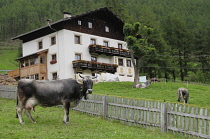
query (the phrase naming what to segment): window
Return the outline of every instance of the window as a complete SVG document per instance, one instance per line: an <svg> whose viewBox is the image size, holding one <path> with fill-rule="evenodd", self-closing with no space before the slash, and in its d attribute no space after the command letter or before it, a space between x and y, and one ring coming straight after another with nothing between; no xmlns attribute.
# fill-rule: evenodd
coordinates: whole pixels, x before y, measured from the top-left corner
<svg viewBox="0 0 210 139"><path fill-rule="evenodd" d="M81 36L75 35L75 44L81 44L80 37Z"/></svg>
<svg viewBox="0 0 210 139"><path fill-rule="evenodd" d="M21 68L25 67L25 62L23 61L21 61Z"/></svg>
<svg viewBox="0 0 210 139"><path fill-rule="evenodd" d="M92 22L88 22L88 28L92 28Z"/></svg>
<svg viewBox="0 0 210 139"><path fill-rule="evenodd" d="M29 60L27 60L29 59L25 60L25 65L26 67L29 66Z"/></svg>
<svg viewBox="0 0 210 139"><path fill-rule="evenodd" d="M38 57L35 57L34 60L34 64L38 64Z"/></svg>
<svg viewBox="0 0 210 139"><path fill-rule="evenodd" d="M108 41L104 41L103 44L104 46L109 47L109 42Z"/></svg>
<svg viewBox="0 0 210 139"><path fill-rule="evenodd" d="M105 26L105 32L109 32L109 27L107 26Z"/></svg>
<svg viewBox="0 0 210 139"><path fill-rule="evenodd" d="M45 57L43 56L41 57L40 58L40 63L43 64L45 63Z"/></svg>
<svg viewBox="0 0 210 139"><path fill-rule="evenodd" d="M29 79L30 77L30 79L34 79L34 75L30 75Z"/></svg>
<svg viewBox="0 0 210 139"><path fill-rule="evenodd" d="M57 80L58 76L57 77L57 72L53 72L55 73L52 73L52 78L53 80Z"/></svg>
<svg viewBox="0 0 210 139"><path fill-rule="evenodd" d="M42 49L43 48L43 44L42 41L39 41L38 44L38 49Z"/></svg>
<svg viewBox="0 0 210 139"><path fill-rule="evenodd" d="M91 39L90 42L90 44L96 44L96 39Z"/></svg>
<svg viewBox="0 0 210 139"><path fill-rule="evenodd" d="M56 37L54 36L52 37L51 38L51 45L55 45L56 43Z"/></svg>
<svg viewBox="0 0 210 139"><path fill-rule="evenodd" d="M123 59L120 59L119 57L118 62L119 66L123 66L124 64L123 63Z"/></svg>
<svg viewBox="0 0 210 139"><path fill-rule="evenodd" d="M91 61L97 62L97 57L91 57Z"/></svg>
<svg viewBox="0 0 210 139"><path fill-rule="evenodd" d="M81 60L81 54L75 54L75 60Z"/></svg>
<svg viewBox="0 0 210 139"><path fill-rule="evenodd" d="M82 23L79 19L78 21L78 25L82 25Z"/></svg>
<svg viewBox="0 0 210 139"><path fill-rule="evenodd" d="M122 44L118 43L118 48L121 49L122 49Z"/></svg>
<svg viewBox="0 0 210 139"><path fill-rule="evenodd" d="M57 63L57 57L55 53L54 55L53 53L52 58L50 62L50 64L54 64Z"/></svg>
<svg viewBox="0 0 210 139"><path fill-rule="evenodd" d="M57 58L56 54L53 54L52 56L52 60L55 60L56 62Z"/></svg>
<svg viewBox="0 0 210 139"><path fill-rule="evenodd" d="M39 80L39 74L35 74L35 80Z"/></svg>
<svg viewBox="0 0 210 139"><path fill-rule="evenodd" d="M31 58L30 61L30 65L34 65L34 58Z"/></svg>
<svg viewBox="0 0 210 139"><path fill-rule="evenodd" d="M30 61L30 65L33 65L38 64L38 57L33 57L35 58L31 58Z"/></svg>
<svg viewBox="0 0 210 139"><path fill-rule="evenodd" d="M127 60L127 67L131 67L131 60Z"/></svg>

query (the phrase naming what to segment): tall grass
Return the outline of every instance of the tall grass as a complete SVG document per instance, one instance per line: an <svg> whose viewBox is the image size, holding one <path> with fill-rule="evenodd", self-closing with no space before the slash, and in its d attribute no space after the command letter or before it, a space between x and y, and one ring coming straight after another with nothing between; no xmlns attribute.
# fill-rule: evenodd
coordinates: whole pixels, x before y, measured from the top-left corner
<svg viewBox="0 0 210 139"><path fill-rule="evenodd" d="M23 117L25 121L25 125L20 125L18 120L15 116L15 108L16 102L13 100L0 99L0 139L20 139L25 138L29 139L33 138L46 139L58 139L62 138L69 139L154 139L152 138L159 139L184 139L180 136L167 133L161 133L159 129L147 129L139 127L135 127L126 125L116 122L107 121L99 117L91 116L74 111L70 111L70 119L71 125L66 125L62 123L63 115L63 109L58 107L52 107L48 108L36 107L36 112L32 112L33 116L37 122L36 124L30 123L28 119L25 115L25 113Z"/></svg>
<svg viewBox="0 0 210 139"><path fill-rule="evenodd" d="M188 89L190 94L189 103L189 105L195 105L199 107L202 107L210 109L210 93L209 89L210 87L209 85L195 84L178 83L170 82L163 82L155 83L151 84L148 88L140 89L142 88L132 88L133 83L131 82L101 82L97 84L94 84L93 89L95 94L113 95L118 96L125 97L129 97L137 99L150 99L156 101L162 101L174 103L177 103L177 95L176 93L178 88L183 87Z"/></svg>

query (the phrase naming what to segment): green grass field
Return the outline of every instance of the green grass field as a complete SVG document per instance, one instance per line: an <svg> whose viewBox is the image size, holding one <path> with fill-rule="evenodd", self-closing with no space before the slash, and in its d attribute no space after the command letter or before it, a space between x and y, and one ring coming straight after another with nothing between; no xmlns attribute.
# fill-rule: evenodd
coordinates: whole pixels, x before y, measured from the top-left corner
<svg viewBox="0 0 210 139"><path fill-rule="evenodd" d="M0 70L13 70L18 68L18 62L17 62L14 60L18 58L18 51L15 49L7 50L9 49L0 49ZM7 72L0 72L0 73L4 74Z"/></svg>
<svg viewBox="0 0 210 139"><path fill-rule="evenodd" d="M95 94L113 95L117 96L128 97L137 99L141 99L159 101L164 101L173 103L177 103L177 96L176 92L178 88L183 87L188 89L190 94L189 103L189 105L199 107L206 108L210 109L210 87L209 85L199 84L190 84L182 83L166 82L168 83L163 82L155 83L151 84L148 88L143 89L139 88L132 88L133 82L101 82L97 84L94 84L93 89Z"/></svg>
<svg viewBox="0 0 210 139"><path fill-rule="evenodd" d="M66 125L62 123L63 116L63 109L58 107L52 107L48 108L36 107L36 112L32 112L32 116L34 117L37 122L36 124L31 123L25 115L25 113L23 117L25 121L25 125L20 125L18 120L15 116L15 109L16 103L14 100L0 99L0 138L3 139L23 139L21 138L28 139L34 138L45 139L62 139L60 138L69 139L183 139L183 136L174 135L170 133L161 133L159 129L147 129L140 127L135 127L122 124L116 121L107 121L99 117L92 116L71 110L70 113L70 119L71 125Z"/></svg>
<svg viewBox="0 0 210 139"><path fill-rule="evenodd" d="M174 135L170 133L161 133L159 128L155 129L147 129L140 127L134 127L122 124L117 121L106 121L100 117L90 116L89 115L74 111L70 112L71 125L66 125L62 123L63 115L63 109L58 107L44 108L37 106L36 108L36 112L32 112L32 116L34 117L38 124L31 124L29 120L24 114L25 125L20 125L18 120L15 116L15 110L16 102L13 100L0 99L0 139L15 138L42 138L46 139L50 138L63 138L96 139L100 138L109 139L123 139L127 138L132 139L136 138L141 139L170 139L183 138L182 136ZM144 89L132 88L133 82L102 82L97 84L94 84L93 89L95 94L111 95L123 97L127 97L136 99L140 99L156 101L163 101L175 103L177 99L176 94L176 90L180 87L184 87L188 89L190 93L190 105L199 107L210 108L210 100L209 85L194 84L174 83L168 82L170 83L159 82L161 83L154 83L147 88Z"/></svg>

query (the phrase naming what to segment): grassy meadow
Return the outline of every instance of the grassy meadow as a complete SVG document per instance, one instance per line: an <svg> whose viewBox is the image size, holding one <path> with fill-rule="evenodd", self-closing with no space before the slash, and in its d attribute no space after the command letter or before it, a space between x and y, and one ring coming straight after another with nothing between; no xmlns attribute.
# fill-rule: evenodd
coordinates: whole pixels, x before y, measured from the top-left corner
<svg viewBox="0 0 210 139"><path fill-rule="evenodd" d="M13 70L18 68L18 62L17 62L14 60L18 58L18 53L17 49L0 49L0 70ZM7 72L0 72L0 73L4 74Z"/></svg>
<svg viewBox="0 0 210 139"><path fill-rule="evenodd" d="M16 101L14 100L0 99L0 138L2 139L15 138L13 139L24 138L37 138L46 139L50 138L87 139L130 139L153 139L151 138L160 139L174 139L189 138L187 137L183 137L178 135L174 135L170 133L161 133L159 128L155 129L155 128L150 129L141 127L135 127L123 124L117 121L109 121L105 120L100 117L91 116L78 112L71 110L70 113L70 125L66 125L62 123L63 115L63 109L58 107L43 108L38 106L36 108L36 112L32 112L32 115L37 122L36 124L32 124L24 113L23 117L25 121L25 125L20 125L18 120L15 116L15 111ZM151 84L148 88L142 89L136 88L132 88L133 82L102 82L93 85L94 94L107 95L112 95L122 97L127 97L137 99L149 100L156 101L164 101L173 103L177 103L176 100L177 100L176 91L179 87L184 87L188 89L190 93L189 105L206 108L210 109L210 100L209 85L196 84L174 83L170 82L166 83L162 82L156 83Z"/></svg>
<svg viewBox="0 0 210 139"><path fill-rule="evenodd" d="M159 129L147 129L140 127L135 127L122 124L116 121L109 121L105 120L100 117L91 116L78 112L71 110L70 113L70 119L71 125L66 125L62 123L63 116L63 109L58 107L52 107L48 108L36 107L36 112L32 112L32 115L35 119L37 123L35 124L31 123L24 113L23 117L25 121L25 125L20 125L18 120L15 116L15 111L16 101L4 99L0 99L0 139L20 139L24 138L29 139L33 138L44 139L63 139L61 138L68 139L183 139L184 137L176 135L169 133L161 133Z"/></svg>
<svg viewBox="0 0 210 139"><path fill-rule="evenodd" d="M96 94L111 95L124 97L128 97L138 99L150 100L155 101L162 101L174 103L177 103L177 96L176 92L178 88L182 87L187 88L190 94L189 103L189 105L199 107L206 108L210 109L210 85L186 83L166 82L153 83L147 88L142 89L140 88L132 88L133 84L133 82L101 82L93 85L93 92Z"/></svg>

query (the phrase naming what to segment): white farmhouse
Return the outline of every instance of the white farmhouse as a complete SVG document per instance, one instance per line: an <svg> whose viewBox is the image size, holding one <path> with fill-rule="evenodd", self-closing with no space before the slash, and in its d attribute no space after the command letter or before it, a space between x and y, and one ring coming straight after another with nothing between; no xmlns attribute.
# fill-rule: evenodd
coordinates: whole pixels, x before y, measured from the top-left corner
<svg viewBox="0 0 210 139"><path fill-rule="evenodd" d="M117 78L121 81L133 81L134 77L134 71L129 52L126 47L126 42L124 41L123 28L124 23L109 10L106 8L101 8L96 10L87 12L80 15L72 16L68 13L64 12L64 18L56 22L52 23L48 19L48 25L18 36L12 38L13 40L18 39L22 40L22 49L23 57L17 59L20 63L20 68L9 73L9 76L20 78L30 78L38 80L51 80L56 79L77 78L77 73L81 73L84 75L95 75L96 72L100 76L99 81L106 81L112 78Z"/></svg>

